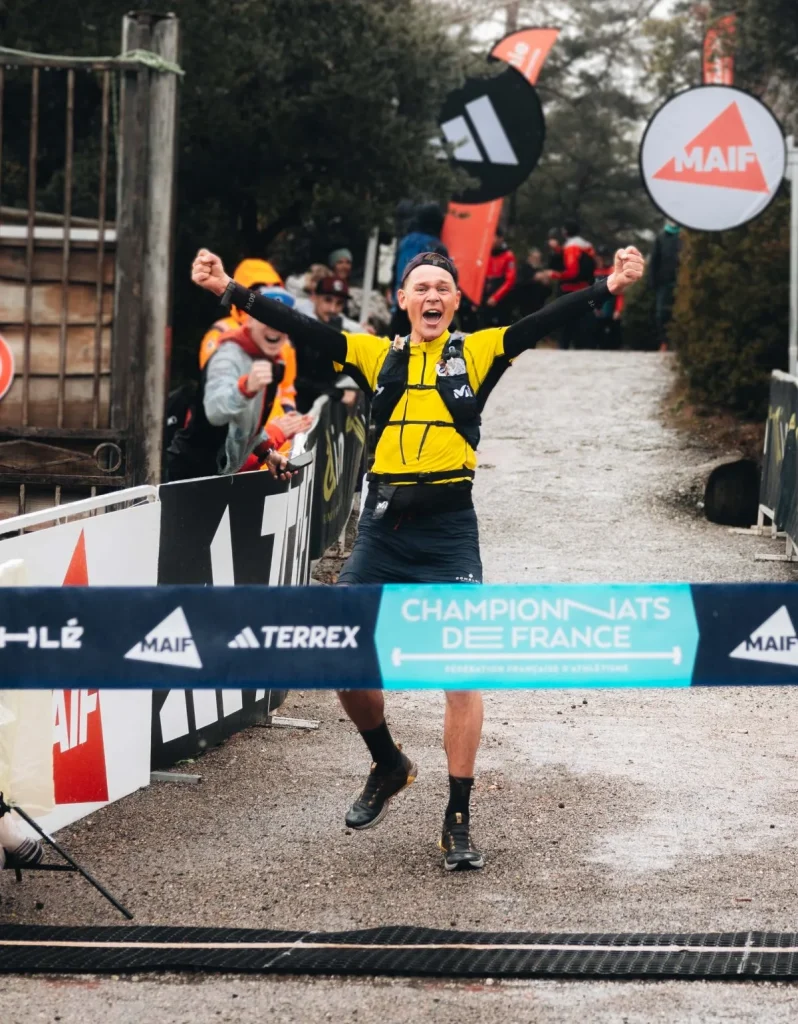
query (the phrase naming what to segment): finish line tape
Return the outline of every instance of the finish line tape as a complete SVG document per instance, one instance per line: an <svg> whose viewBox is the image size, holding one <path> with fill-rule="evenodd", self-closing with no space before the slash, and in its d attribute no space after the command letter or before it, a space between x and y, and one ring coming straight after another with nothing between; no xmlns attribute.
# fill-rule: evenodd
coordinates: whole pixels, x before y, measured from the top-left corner
<svg viewBox="0 0 798 1024"><path fill-rule="evenodd" d="M610 584L606 585L499 585L310 587L302 588L168 586L124 588L18 588L0 591L0 688L273 688L496 689L672 687L703 685L790 685L798 683L798 584Z"/></svg>

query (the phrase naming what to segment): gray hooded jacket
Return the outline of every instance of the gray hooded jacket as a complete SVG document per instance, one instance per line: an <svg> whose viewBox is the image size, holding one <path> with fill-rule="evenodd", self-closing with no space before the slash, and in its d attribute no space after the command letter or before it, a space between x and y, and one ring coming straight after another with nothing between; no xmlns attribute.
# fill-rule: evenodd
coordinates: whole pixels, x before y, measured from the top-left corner
<svg viewBox="0 0 798 1024"><path fill-rule="evenodd" d="M233 474L238 471L255 448L268 438L261 428L264 401L268 389L263 389L248 399L239 386L239 379L247 377L254 361L237 343L229 342L221 345L209 361L204 390L204 411L209 422L214 426L228 426L228 431L224 446L219 452L218 469L220 474Z"/></svg>

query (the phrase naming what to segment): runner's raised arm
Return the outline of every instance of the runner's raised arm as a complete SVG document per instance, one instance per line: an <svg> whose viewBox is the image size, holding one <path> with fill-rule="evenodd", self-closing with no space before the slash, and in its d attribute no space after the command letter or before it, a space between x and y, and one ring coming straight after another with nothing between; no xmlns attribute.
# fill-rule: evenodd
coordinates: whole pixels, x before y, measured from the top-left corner
<svg viewBox="0 0 798 1024"><path fill-rule="evenodd" d="M283 304L264 297L236 283L225 272L220 258L206 249L200 249L192 266L192 279L195 284L219 296L226 305L233 304L243 312L289 336L295 344L306 344L327 353L332 361L343 364L346 360L347 344L344 334L334 328Z"/></svg>
<svg viewBox="0 0 798 1024"><path fill-rule="evenodd" d="M512 360L525 350L533 347L542 339L572 319L584 315L589 309L599 307L606 301L608 294L618 295L641 277L644 271L644 260L641 253L634 246L616 251L613 271L609 276L590 287L566 294L536 312L509 326L504 334L504 354Z"/></svg>

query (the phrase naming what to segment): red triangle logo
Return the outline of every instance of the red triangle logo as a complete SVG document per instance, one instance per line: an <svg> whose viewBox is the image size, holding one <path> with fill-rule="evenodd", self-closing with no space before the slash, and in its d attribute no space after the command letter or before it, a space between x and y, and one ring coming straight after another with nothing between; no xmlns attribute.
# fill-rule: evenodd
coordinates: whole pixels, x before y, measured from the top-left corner
<svg viewBox="0 0 798 1024"><path fill-rule="evenodd" d="M72 585L85 586L89 584L87 565L85 539L85 535L82 529L80 535L75 547L71 560L64 578L63 585Z"/></svg>
<svg viewBox="0 0 798 1024"><path fill-rule="evenodd" d="M90 802L107 802L108 790L100 700L98 690L81 690L63 691L55 690L54 695L54 731L53 772L55 804L68 804Z"/></svg>
<svg viewBox="0 0 798 1024"><path fill-rule="evenodd" d="M684 147L683 152L670 160L654 175L654 179L765 193L770 192L736 100Z"/></svg>

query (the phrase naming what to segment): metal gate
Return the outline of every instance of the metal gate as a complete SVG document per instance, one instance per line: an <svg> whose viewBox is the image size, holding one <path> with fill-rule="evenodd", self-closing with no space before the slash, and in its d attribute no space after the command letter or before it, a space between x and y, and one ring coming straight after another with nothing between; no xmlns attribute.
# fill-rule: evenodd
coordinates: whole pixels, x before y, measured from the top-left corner
<svg viewBox="0 0 798 1024"><path fill-rule="evenodd" d="M136 13L123 19L122 58L49 57L0 49L0 396L0 519L116 488L159 482L162 423L168 371L168 307L171 290L174 161L178 78L178 23L175 17ZM3 384L13 363L13 381L3 396Z"/></svg>

